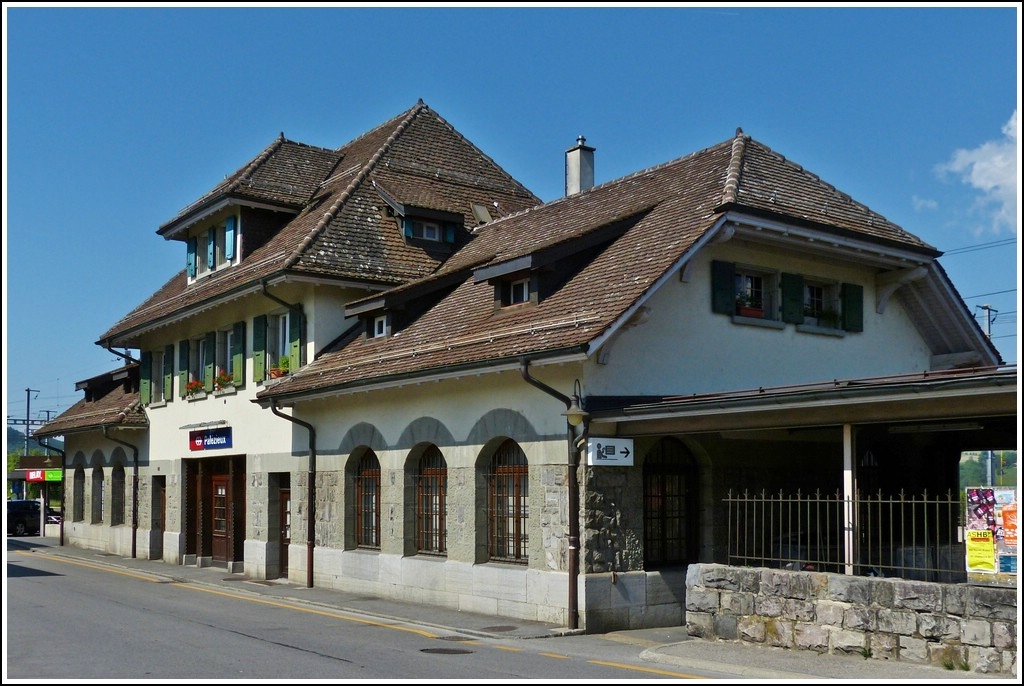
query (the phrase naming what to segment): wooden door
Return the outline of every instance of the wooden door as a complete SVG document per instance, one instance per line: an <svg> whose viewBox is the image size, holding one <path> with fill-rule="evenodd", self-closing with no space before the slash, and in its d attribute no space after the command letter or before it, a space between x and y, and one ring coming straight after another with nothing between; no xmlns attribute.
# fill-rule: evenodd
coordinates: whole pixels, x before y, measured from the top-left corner
<svg viewBox="0 0 1024 686"><path fill-rule="evenodd" d="M214 561L227 562L230 550L229 516L231 505L228 475L214 475L212 479L212 557Z"/></svg>
<svg viewBox="0 0 1024 686"><path fill-rule="evenodd" d="M279 501L280 543L279 555L280 563L279 567L280 571L279 576L282 578L287 578L288 572L288 561L291 527L290 489L281 489Z"/></svg>

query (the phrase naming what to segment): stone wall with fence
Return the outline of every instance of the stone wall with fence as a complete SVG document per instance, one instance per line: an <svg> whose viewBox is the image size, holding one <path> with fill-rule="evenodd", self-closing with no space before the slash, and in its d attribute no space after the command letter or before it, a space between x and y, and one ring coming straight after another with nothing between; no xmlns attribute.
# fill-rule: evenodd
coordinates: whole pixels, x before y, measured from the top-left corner
<svg viewBox="0 0 1024 686"><path fill-rule="evenodd" d="M686 575L686 624L689 635L703 639L741 641L787 649L855 656L859 658L929 663L957 671L1017 676L1017 589L969 584L950 584L889 578L706 564L691 564Z"/></svg>

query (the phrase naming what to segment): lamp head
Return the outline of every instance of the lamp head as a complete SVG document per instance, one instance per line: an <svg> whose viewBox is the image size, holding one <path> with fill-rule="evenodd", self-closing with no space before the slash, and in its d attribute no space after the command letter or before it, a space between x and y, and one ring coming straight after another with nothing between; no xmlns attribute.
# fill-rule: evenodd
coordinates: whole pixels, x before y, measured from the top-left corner
<svg viewBox="0 0 1024 686"><path fill-rule="evenodd" d="M589 415L587 412L580 407L580 399L578 395L572 395L570 407L561 414L566 417L568 423L574 427L580 426Z"/></svg>

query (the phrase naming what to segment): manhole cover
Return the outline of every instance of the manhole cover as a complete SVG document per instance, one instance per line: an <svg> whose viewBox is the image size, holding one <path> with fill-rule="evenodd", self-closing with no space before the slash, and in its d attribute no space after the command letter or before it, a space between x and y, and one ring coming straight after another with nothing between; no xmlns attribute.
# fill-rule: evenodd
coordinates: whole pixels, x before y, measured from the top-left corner
<svg viewBox="0 0 1024 686"><path fill-rule="evenodd" d="M500 625L498 626L484 627L480 630L494 633L495 632L505 632L517 630L517 626L505 625Z"/></svg>
<svg viewBox="0 0 1024 686"><path fill-rule="evenodd" d="M420 650L420 652L434 654L454 655L465 654L470 654L474 651L464 649L442 648L429 648Z"/></svg>
<svg viewBox="0 0 1024 686"><path fill-rule="evenodd" d="M470 637L462 636L443 636L441 637L437 637L441 640L450 641L471 641L476 640Z"/></svg>

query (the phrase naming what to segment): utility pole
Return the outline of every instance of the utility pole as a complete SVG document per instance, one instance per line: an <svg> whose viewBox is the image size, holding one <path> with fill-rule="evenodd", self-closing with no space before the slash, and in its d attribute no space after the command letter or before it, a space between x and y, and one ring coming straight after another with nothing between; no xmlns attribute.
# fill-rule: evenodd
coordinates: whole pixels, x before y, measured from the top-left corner
<svg viewBox="0 0 1024 686"><path fill-rule="evenodd" d="M37 393L40 391L26 388L26 406L25 429L24 456L26 459L29 455L30 415L31 392L35 392Z"/></svg>
<svg viewBox="0 0 1024 686"><path fill-rule="evenodd" d="M987 337L991 340L991 326L995 319L999 311L994 309L988 304L984 304L976 307L986 311L986 321L985 332Z"/></svg>

